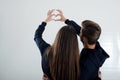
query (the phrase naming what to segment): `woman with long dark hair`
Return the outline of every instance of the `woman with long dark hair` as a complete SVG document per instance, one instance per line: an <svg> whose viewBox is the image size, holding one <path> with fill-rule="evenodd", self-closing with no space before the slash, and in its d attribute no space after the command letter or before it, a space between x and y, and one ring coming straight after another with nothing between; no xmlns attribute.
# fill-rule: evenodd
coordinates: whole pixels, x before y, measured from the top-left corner
<svg viewBox="0 0 120 80"><path fill-rule="evenodd" d="M62 27L58 32L55 39L54 43L51 45L44 41L42 37L43 32L45 29L46 24L54 19L51 19L53 18L51 17L56 15L52 14L54 10L49 10L48 13L47 17L41 24L41 26L40 24L37 30L36 30L34 39L41 53L42 59L42 65L43 73L51 80L78 80L79 76L79 52L78 41L77 37L76 32L73 27L74 26L69 26L67 25ZM63 20L64 22L64 19Z"/></svg>

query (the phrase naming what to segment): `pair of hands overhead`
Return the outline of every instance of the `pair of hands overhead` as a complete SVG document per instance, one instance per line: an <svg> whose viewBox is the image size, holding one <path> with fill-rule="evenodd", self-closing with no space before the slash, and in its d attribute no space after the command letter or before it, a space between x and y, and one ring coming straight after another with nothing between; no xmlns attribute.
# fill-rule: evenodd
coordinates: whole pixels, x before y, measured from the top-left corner
<svg viewBox="0 0 120 80"><path fill-rule="evenodd" d="M63 14L61 10L57 9L51 9L53 10L49 10L47 14L47 18L45 20L46 23L52 21L52 20L55 21L60 21L65 22L66 19ZM59 12L57 13L59 14L54 14L55 11ZM60 18L55 18L58 17ZM54 18L53 19L53 17L54 17Z"/></svg>

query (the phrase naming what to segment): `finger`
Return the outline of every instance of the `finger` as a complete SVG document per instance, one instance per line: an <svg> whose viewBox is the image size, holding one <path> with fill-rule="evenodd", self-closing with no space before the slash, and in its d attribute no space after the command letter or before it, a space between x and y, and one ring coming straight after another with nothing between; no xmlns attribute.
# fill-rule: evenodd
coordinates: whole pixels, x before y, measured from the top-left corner
<svg viewBox="0 0 120 80"><path fill-rule="evenodd" d="M49 10L49 14L53 14L51 13L56 9L51 9L53 10Z"/></svg>
<svg viewBox="0 0 120 80"><path fill-rule="evenodd" d="M53 10L49 10L47 14L48 15L50 15L51 14Z"/></svg>
<svg viewBox="0 0 120 80"><path fill-rule="evenodd" d="M54 14L50 14L49 17L50 21L54 16L57 16Z"/></svg>
<svg viewBox="0 0 120 80"><path fill-rule="evenodd" d="M50 19L49 17L49 21L50 21L54 20L55 22L55 19L51 17Z"/></svg>
<svg viewBox="0 0 120 80"><path fill-rule="evenodd" d="M50 9L47 14L48 16L50 13Z"/></svg>
<svg viewBox="0 0 120 80"><path fill-rule="evenodd" d="M43 76L43 80L49 80L48 76L44 74Z"/></svg>
<svg viewBox="0 0 120 80"><path fill-rule="evenodd" d="M61 21L61 19L52 19L55 21Z"/></svg>
<svg viewBox="0 0 120 80"><path fill-rule="evenodd" d="M50 18L52 16L56 16L56 14L50 14Z"/></svg>
<svg viewBox="0 0 120 80"><path fill-rule="evenodd" d="M62 10L59 9L55 10L62 14Z"/></svg>
<svg viewBox="0 0 120 80"><path fill-rule="evenodd" d="M51 12L52 12L56 9L52 9Z"/></svg>
<svg viewBox="0 0 120 80"><path fill-rule="evenodd" d="M58 16L63 16L60 14L56 14L55 16L57 17Z"/></svg>

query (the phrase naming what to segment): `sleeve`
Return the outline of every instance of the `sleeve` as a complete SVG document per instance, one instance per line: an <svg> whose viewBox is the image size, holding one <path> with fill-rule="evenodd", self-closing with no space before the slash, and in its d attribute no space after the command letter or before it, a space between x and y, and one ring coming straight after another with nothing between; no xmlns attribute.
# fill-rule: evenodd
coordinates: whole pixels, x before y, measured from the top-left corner
<svg viewBox="0 0 120 80"><path fill-rule="evenodd" d="M42 56L43 54L47 48L47 47L51 46L43 40L42 35L43 32L45 28L46 24L45 22L42 22L40 26L39 24L39 26L35 33L34 39L41 53Z"/></svg>
<svg viewBox="0 0 120 80"><path fill-rule="evenodd" d="M96 44L96 48L100 51L99 52L97 55L100 68L102 66L106 59L110 57L100 45L98 41Z"/></svg>
<svg viewBox="0 0 120 80"><path fill-rule="evenodd" d="M81 28L76 22L75 22L71 20L68 19L64 22L68 25L73 26L76 31L76 32L79 36Z"/></svg>

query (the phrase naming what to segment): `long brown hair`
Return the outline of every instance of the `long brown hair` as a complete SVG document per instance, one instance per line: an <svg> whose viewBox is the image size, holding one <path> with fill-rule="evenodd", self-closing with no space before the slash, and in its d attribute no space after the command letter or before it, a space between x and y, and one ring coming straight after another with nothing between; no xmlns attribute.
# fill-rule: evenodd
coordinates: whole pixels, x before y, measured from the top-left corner
<svg viewBox="0 0 120 80"><path fill-rule="evenodd" d="M80 72L79 69L79 52L78 41L76 33L73 27L71 26L63 26L59 31L56 36L55 40L53 44L48 50L47 53L48 51L48 56L49 60L50 70L53 80L78 80L79 72Z"/></svg>

